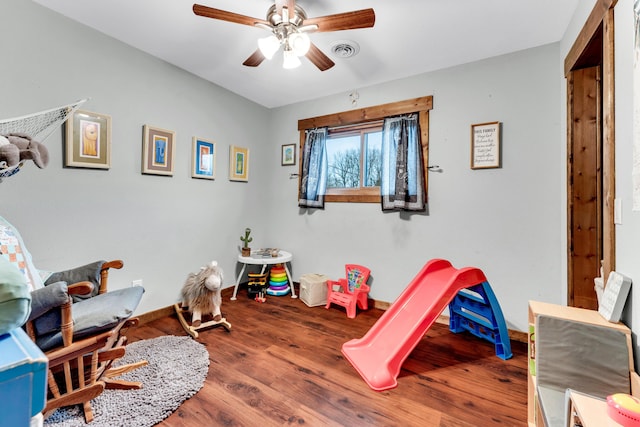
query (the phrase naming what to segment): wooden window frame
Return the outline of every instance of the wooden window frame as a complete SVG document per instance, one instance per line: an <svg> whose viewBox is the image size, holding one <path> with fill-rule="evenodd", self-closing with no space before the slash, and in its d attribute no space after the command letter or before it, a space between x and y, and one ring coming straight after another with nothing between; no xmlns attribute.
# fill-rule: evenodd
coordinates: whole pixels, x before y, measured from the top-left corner
<svg viewBox="0 0 640 427"><path fill-rule="evenodd" d="M382 120L386 117L417 112L419 117L422 150L424 162L423 169L426 196L428 179L429 112L433 107L433 96L426 96L402 101L321 116L298 120L298 129L300 133L299 152L302 157L305 139L305 130L321 127L336 127L353 126ZM343 190L338 190L339 194L325 194L325 202L374 203L380 203L380 195L377 187L369 189L360 189L356 192L350 189L349 194L344 194ZM302 160L300 156L299 167L299 172L301 175Z"/></svg>

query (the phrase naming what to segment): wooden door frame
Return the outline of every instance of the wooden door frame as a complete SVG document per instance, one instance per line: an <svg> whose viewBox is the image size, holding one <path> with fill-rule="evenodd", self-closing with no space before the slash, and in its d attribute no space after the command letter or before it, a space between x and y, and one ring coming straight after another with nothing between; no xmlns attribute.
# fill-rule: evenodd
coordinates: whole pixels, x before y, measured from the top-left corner
<svg viewBox="0 0 640 427"><path fill-rule="evenodd" d="M602 133L603 150L602 155L602 180L603 203L602 232L603 246L602 261L603 277L607 278L609 273L615 269L615 235L614 212L615 184L615 104L614 47L614 10L617 0L598 0L565 59L564 68L566 78L574 68L580 68L580 60L582 55L586 50L595 33L602 27L603 36L602 53ZM568 261L568 300L571 304L572 293L573 273L570 268L571 263ZM572 128L571 117L567 115L567 145L571 144ZM567 227L568 238L567 257L571 257L571 227ZM570 183L567 181L567 191L568 205L571 201ZM569 102L569 93L566 98ZM569 210L567 214L572 215Z"/></svg>

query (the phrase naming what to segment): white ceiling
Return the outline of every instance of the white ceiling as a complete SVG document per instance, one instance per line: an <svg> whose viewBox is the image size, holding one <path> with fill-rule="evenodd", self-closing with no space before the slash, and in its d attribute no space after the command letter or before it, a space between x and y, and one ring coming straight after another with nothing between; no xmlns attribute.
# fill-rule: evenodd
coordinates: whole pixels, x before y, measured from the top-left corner
<svg viewBox="0 0 640 427"><path fill-rule="evenodd" d="M179 67L269 108L281 106L343 92L347 94L356 89L392 80L559 41L562 37L579 0L354 0L346 1L314 0L297 0L310 18L368 8L375 9L376 20L374 28L324 33L311 33L311 40L337 64L323 73L303 57L301 66L292 70L283 70L279 54L255 68L243 66L243 61L256 50L258 38L268 35L266 30L197 16L192 12L193 0L33 0L42 5ZM274 0L196 0L199 4L266 20L266 12ZM351 58L336 58L331 53L331 44L341 40L356 41L360 46L360 54Z"/></svg>

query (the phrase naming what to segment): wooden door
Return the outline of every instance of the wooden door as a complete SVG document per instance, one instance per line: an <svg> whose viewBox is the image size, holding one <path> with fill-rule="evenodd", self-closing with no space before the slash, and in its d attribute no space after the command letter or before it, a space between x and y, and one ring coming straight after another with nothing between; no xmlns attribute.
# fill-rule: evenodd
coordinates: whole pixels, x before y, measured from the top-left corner
<svg viewBox="0 0 640 427"><path fill-rule="evenodd" d="M601 66L572 70L568 76L568 121L570 125L568 143L568 251L569 289L568 295L569 305L585 308L597 309L597 300L594 288L594 278L600 276L600 268L603 255L602 229L603 225L602 170L602 115Z"/></svg>
<svg viewBox="0 0 640 427"><path fill-rule="evenodd" d="M598 0L565 59L565 75L567 79L567 157L568 255L568 268L567 299L569 305L590 308L598 308L593 279L601 275L605 280L611 271L615 270L615 236L614 213L615 183L615 129L614 10L617 0Z"/></svg>

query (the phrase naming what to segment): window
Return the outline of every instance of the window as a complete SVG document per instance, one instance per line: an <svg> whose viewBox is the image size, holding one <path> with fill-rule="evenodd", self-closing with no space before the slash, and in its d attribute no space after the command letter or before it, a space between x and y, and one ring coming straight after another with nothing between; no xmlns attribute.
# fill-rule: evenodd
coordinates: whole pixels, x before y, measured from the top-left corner
<svg viewBox="0 0 640 427"><path fill-rule="evenodd" d="M382 126L381 122L373 122L368 124L330 129L326 144L328 165L327 186L327 195L348 195L369 194L374 195L379 194L379 189L381 178L381 158Z"/></svg>
<svg viewBox="0 0 640 427"><path fill-rule="evenodd" d="M306 119L297 121L300 134L300 146L304 148L305 130L323 127L329 127L329 133L326 145L329 172L325 202L345 202L380 203L381 199L379 186L382 130L382 121L385 117L415 112L419 112L419 116L424 166L425 193L427 186L429 112L432 108L432 96L418 98Z"/></svg>

